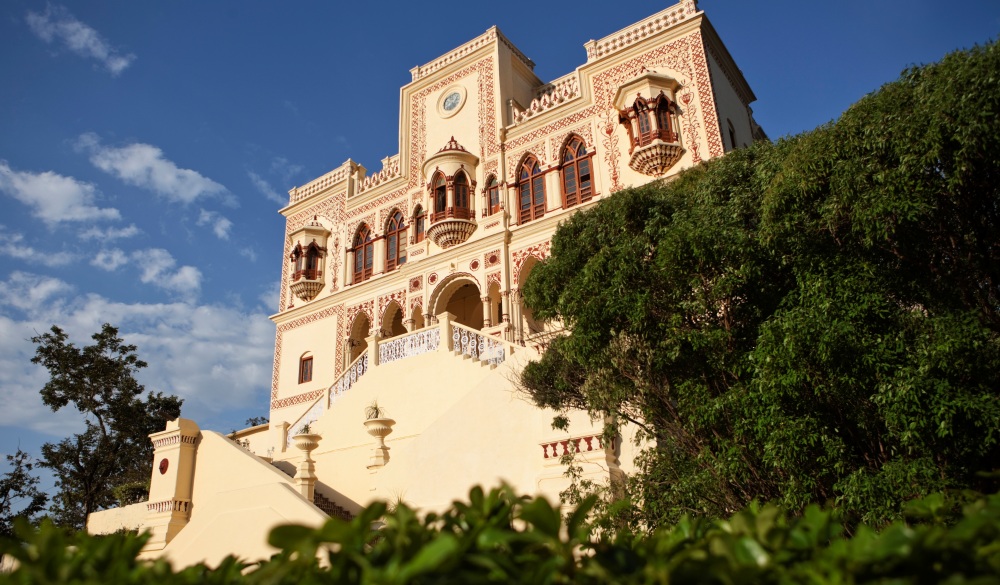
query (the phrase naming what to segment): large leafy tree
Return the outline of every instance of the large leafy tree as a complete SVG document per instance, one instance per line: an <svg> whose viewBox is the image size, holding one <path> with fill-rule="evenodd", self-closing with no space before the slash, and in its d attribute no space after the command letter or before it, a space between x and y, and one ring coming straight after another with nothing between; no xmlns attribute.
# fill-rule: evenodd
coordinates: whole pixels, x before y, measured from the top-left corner
<svg viewBox="0 0 1000 585"><path fill-rule="evenodd" d="M540 318L561 319L572 333L555 341L541 361L525 368L521 382L539 404L560 408L574 407L638 424L654 446L645 452L643 477L634 486L649 523L675 519L684 511L728 514L755 498L775 499L796 510L813 501L835 500L859 519L880 524L899 515L903 501L942 488L993 488L979 473L996 467L1000 452L1000 47L995 44L947 56L941 63L913 69L849 109L838 121L796 138L745 149L686 172L674 181L622 192L565 222L553 238L552 258L536 267L525 285L525 300Z"/></svg>
<svg viewBox="0 0 1000 585"><path fill-rule="evenodd" d="M7 472L0 476L0 537L14 537L14 519L22 518L30 522L35 522L38 514L44 510L48 498L38 487L40 480L32 472L36 463L31 456L19 448L15 454L6 455L7 462L9 467Z"/></svg>
<svg viewBox="0 0 1000 585"><path fill-rule="evenodd" d="M37 347L32 362L43 365L49 372L50 379L41 390L42 401L56 411L71 404L84 415L86 427L84 431L55 443L48 443L42 446L42 465L52 470L56 477L57 494L53 498L53 515L59 524L82 529L89 513L121 502L122 488L148 483L152 458L152 446L147 435L163 429L166 422L179 416L182 399L146 390L135 378L135 373L148 364L138 358L135 346L124 343L115 327L105 323L100 332L93 335L94 344L80 348L69 342L67 334L56 325L50 331L32 338Z"/></svg>

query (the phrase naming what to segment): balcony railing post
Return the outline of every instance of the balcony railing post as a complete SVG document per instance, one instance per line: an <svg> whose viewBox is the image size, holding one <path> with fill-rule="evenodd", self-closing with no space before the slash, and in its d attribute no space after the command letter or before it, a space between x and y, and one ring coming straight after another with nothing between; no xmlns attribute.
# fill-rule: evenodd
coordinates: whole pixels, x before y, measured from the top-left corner
<svg viewBox="0 0 1000 585"><path fill-rule="evenodd" d="M452 338L452 320L455 316L446 311L437 315L438 322L441 332L441 338L439 348L442 351L448 352L453 351Z"/></svg>
<svg viewBox="0 0 1000 585"><path fill-rule="evenodd" d="M378 343L381 339L379 333L366 338L367 346L366 351L368 355L368 368L373 367L378 365Z"/></svg>

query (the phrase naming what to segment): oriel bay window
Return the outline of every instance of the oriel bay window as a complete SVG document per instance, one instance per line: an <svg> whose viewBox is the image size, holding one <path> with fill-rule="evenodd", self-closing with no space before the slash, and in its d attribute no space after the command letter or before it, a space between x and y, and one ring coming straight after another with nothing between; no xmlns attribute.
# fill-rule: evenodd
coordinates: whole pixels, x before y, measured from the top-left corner
<svg viewBox="0 0 1000 585"><path fill-rule="evenodd" d="M545 186L544 175L537 160L533 156L529 156L522 164L518 173L519 211L519 223L524 223L544 216L545 210Z"/></svg>
<svg viewBox="0 0 1000 585"><path fill-rule="evenodd" d="M369 279L372 275L373 269L374 247L374 240L373 233L367 225L362 224L355 235L353 248L350 250L353 254L354 274L353 283L359 283Z"/></svg>
<svg viewBox="0 0 1000 585"><path fill-rule="evenodd" d="M454 179L454 208L450 210L448 216L463 219L468 219L473 216L470 207L470 186L468 176L463 172L458 172Z"/></svg>
<svg viewBox="0 0 1000 585"><path fill-rule="evenodd" d="M434 208L433 209L432 222L438 221L446 216L447 204L447 184L443 173L437 172L432 179L432 196Z"/></svg>
<svg viewBox="0 0 1000 585"><path fill-rule="evenodd" d="M564 148L561 159L561 169L564 207L569 207L590 200L593 195L590 167L590 156L581 138L574 136Z"/></svg>
<svg viewBox="0 0 1000 585"><path fill-rule="evenodd" d="M386 246L386 260L385 269L387 272L395 269L406 262L406 252L407 244L406 231L407 227L404 222L404 217L397 209L392 215L388 221L385 232Z"/></svg>

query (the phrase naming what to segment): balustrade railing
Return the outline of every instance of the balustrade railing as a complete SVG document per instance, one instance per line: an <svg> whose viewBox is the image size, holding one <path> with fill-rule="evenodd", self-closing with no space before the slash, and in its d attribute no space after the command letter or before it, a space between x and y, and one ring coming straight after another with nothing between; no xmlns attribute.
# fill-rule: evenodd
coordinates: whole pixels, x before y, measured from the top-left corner
<svg viewBox="0 0 1000 585"><path fill-rule="evenodd" d="M378 348L379 352L379 365L418 355L438 350L441 338L440 326L432 326L427 328L408 334L379 342Z"/></svg>
<svg viewBox="0 0 1000 585"><path fill-rule="evenodd" d="M321 417L325 409L325 396L320 396L306 412L289 427L286 439L286 448L292 445L292 439L296 434L301 434L308 425L311 425Z"/></svg>
<svg viewBox="0 0 1000 585"><path fill-rule="evenodd" d="M506 343L501 340L460 324L452 323L452 351L478 359L491 365L497 366L505 361L507 350Z"/></svg>
<svg viewBox="0 0 1000 585"><path fill-rule="evenodd" d="M368 352L366 351L354 361L340 377L334 383L330 388L329 397L329 404L332 405L334 401L351 388L357 381L362 376L366 373L369 365Z"/></svg>

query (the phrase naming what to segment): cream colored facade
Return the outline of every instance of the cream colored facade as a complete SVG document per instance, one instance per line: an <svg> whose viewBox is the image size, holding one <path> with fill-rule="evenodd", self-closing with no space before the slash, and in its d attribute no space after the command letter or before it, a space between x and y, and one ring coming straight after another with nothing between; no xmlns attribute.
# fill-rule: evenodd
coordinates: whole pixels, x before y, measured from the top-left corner
<svg viewBox="0 0 1000 585"><path fill-rule="evenodd" d="M228 552L255 559L270 554L263 537L274 524L291 521L318 524L328 517L311 499L340 514L351 514L375 499L402 500L425 511L441 509L476 485L510 484L518 491L556 499L567 484L560 456L574 450L587 476L601 481L632 470L635 451L629 428L609 446L600 441L601 422L592 423L584 413L572 413L569 433L551 430L552 413L535 408L512 384L524 362L538 357L545 333L520 301L520 287L533 266L548 256L551 238L560 221L624 188L662 178L763 137L748 106L755 98L721 41L693 0L685 0L603 39L586 43L586 63L548 84L533 74L534 65L496 27L432 62L412 70L412 81L401 90L399 153L382 161L382 168L372 174L352 160L290 192L280 295L268 424L239 432L235 442L181 419L153 438L156 449L150 502L139 508L91 515L89 529L99 533L125 524L152 529L149 555L164 555L179 563L216 562ZM376 400L388 421L366 422L365 408ZM310 437L296 439L307 425Z"/></svg>

